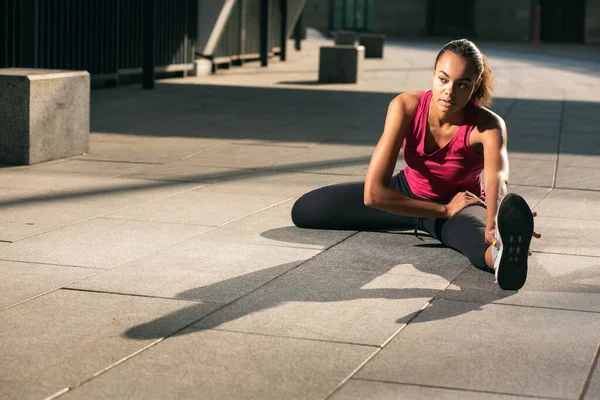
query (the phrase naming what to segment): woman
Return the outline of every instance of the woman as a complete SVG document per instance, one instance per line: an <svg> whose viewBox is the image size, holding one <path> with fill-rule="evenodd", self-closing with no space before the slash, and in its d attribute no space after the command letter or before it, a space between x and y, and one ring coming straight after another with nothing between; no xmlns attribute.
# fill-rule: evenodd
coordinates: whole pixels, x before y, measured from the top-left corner
<svg viewBox="0 0 600 400"><path fill-rule="evenodd" d="M380 230L414 226L427 232L445 245L461 252L476 267L495 274L500 287L506 290L518 290L526 281L528 252L532 236L540 237L533 229L533 214L522 196L507 193L508 171L505 124L501 117L486 108L491 104L492 76L485 58L472 42L462 39L450 42L441 49L435 61L432 90L399 94L389 105L383 133L372 155L365 182L333 185L305 194L294 204L291 217L298 227L320 229ZM403 171L392 177L401 147L407 165ZM480 178L483 170L485 189Z"/></svg>

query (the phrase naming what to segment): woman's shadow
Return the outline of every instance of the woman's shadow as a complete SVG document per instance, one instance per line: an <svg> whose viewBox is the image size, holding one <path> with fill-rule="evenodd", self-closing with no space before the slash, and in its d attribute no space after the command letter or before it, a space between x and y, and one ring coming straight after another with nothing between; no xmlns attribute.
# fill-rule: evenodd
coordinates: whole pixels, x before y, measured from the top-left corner
<svg viewBox="0 0 600 400"><path fill-rule="evenodd" d="M426 236L421 239L406 231L384 232L360 232L346 231L346 238L309 260L290 263L267 268L185 291L176 295L177 299L200 302L146 323L128 329L123 336L138 340L156 339L175 334L187 334L196 330L216 328L228 322L292 302L332 303L366 299L384 299L393 300L412 299L419 302L420 306L409 310L399 304L398 315L391 316L399 326L412 320L422 305L445 291L461 292L459 286L447 286L458 276L471 266L466 258L457 252L442 245L434 239ZM261 236L271 240L313 246L328 246L331 239L326 232L303 229L291 226L264 231ZM466 302L465 304L450 310L444 315L436 314L434 319L444 319L481 309L485 302ZM215 304L215 299L222 298L224 294L238 294L234 300L226 304ZM415 322L427 322L427 316L421 316ZM492 281L494 275L478 271ZM288 321L294 317L285 315L288 325L299 321ZM506 292L503 297L511 296L515 292ZM192 324L194 329L181 329ZM365 306L364 314L370 310Z"/></svg>

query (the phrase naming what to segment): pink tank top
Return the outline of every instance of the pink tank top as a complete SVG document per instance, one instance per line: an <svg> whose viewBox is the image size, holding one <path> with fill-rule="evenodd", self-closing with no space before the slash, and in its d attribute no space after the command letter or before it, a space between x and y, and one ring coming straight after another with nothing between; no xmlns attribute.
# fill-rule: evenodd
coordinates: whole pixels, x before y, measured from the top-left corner
<svg viewBox="0 0 600 400"><path fill-rule="evenodd" d="M407 165L404 170L406 180L412 191L416 196L426 199L444 202L450 201L457 192L468 190L485 200L485 194L482 186L481 175L484 163L483 157L474 151L469 143L469 138L475 123L477 111L476 107L470 103L466 107L464 120L449 144L427 155L424 151L430 102L433 94L429 89L421 94L412 124L412 132L404 139L403 150L404 159Z"/></svg>

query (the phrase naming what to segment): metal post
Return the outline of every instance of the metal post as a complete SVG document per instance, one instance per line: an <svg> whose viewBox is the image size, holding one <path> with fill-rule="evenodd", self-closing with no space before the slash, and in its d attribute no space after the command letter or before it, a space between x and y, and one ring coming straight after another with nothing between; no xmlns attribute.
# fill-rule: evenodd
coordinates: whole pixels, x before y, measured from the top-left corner
<svg viewBox="0 0 600 400"><path fill-rule="evenodd" d="M268 66L270 43L270 0L261 0L260 35L260 50L261 66L265 67Z"/></svg>
<svg viewBox="0 0 600 400"><path fill-rule="evenodd" d="M154 89L155 85L155 52L156 54L155 44L156 36L155 32L156 20L156 0L145 0L143 3L143 50L142 83L143 89Z"/></svg>
<svg viewBox="0 0 600 400"><path fill-rule="evenodd" d="M330 36L332 31L334 31L335 27L335 16L334 18L335 10L335 0L329 0L329 24L328 35L326 36Z"/></svg>
<svg viewBox="0 0 600 400"><path fill-rule="evenodd" d="M287 24L288 16L288 0L280 0L281 19L280 42L280 58L282 61L286 61L287 51L287 30L288 22Z"/></svg>
<svg viewBox="0 0 600 400"><path fill-rule="evenodd" d="M301 49L301 42L303 30L303 13L301 13L297 21L294 29L295 49L298 51L302 50Z"/></svg>
<svg viewBox="0 0 600 400"><path fill-rule="evenodd" d="M240 57L239 62L242 66L244 62L244 56L246 53L247 31L246 33L247 17L247 0L239 0L240 14L239 24L240 36L239 41L240 39L239 54Z"/></svg>

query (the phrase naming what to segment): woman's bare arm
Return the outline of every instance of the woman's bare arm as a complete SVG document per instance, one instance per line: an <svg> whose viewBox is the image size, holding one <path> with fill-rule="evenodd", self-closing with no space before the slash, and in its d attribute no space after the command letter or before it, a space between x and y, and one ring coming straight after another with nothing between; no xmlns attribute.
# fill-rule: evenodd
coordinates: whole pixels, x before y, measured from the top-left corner
<svg viewBox="0 0 600 400"><path fill-rule="evenodd" d="M477 128L480 133L478 140L483 144L484 150L484 176L487 207L486 234L486 240L491 243L494 239L492 230L495 229L495 217L498 209L499 203L506 194L509 176L509 165L507 151L507 136L506 127L502 118L493 113L488 110L482 112L482 122Z"/></svg>

